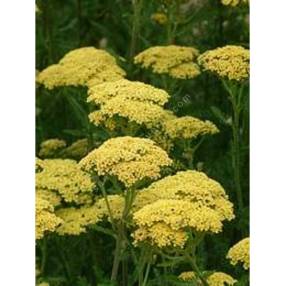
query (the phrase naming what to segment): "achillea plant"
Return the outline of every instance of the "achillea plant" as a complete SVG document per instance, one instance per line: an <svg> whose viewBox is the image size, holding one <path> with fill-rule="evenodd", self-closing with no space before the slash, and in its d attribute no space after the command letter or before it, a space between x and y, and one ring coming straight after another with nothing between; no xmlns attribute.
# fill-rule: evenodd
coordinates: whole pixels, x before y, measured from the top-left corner
<svg viewBox="0 0 286 286"><path fill-rule="evenodd" d="M249 251L250 245L250 241L249 237L243 239L233 246L232 246L228 252L227 257L230 261L232 265L238 265L236 264L241 263L243 264L243 268L247 270L250 266L250 256Z"/></svg>
<svg viewBox="0 0 286 286"><path fill-rule="evenodd" d="M108 81L118 80L124 77L125 73L116 63L116 59L107 52L93 47L84 47L69 52L56 64L52 65L41 71L37 77L37 82L44 85L47 89L52 89L59 86L82 86L93 85Z"/></svg>
<svg viewBox="0 0 286 286"><path fill-rule="evenodd" d="M198 50L192 47L188 47L172 45L167 46L157 46L149 48L138 54L134 59L135 64L141 65L144 68L150 68L154 73L161 74L165 74L177 79L186 79L193 78L199 75L200 71L199 67L196 63L196 59L199 54Z"/></svg>
<svg viewBox="0 0 286 286"><path fill-rule="evenodd" d="M42 142L40 146L39 155L40 158L56 158L59 154L66 146L66 142L63 140L56 138L52 139L49 139Z"/></svg>
<svg viewBox="0 0 286 286"><path fill-rule="evenodd" d="M237 280L235 279L231 276L225 273L221 272L215 272L209 275L206 274L206 280L208 284L208 286L231 286L236 284ZM196 273L192 271L188 271L190 272L184 272L179 275L179 279L180 279L187 282L187 281L196 283L196 285L203 285L200 280Z"/></svg>

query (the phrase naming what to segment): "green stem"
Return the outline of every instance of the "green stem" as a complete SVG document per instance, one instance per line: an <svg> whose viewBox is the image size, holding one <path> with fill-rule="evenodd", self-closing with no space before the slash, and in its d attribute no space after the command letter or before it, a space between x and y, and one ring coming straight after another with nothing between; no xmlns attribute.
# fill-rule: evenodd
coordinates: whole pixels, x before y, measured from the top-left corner
<svg viewBox="0 0 286 286"><path fill-rule="evenodd" d="M118 273L120 262L122 258L122 254L125 250L128 243L125 242L129 239L127 239L126 230L126 224L133 202L135 198L135 190L133 189L127 189L125 199L125 204L124 209L122 215L121 221L118 222L118 232L116 242L116 246L112 270L111 281L116 281L118 274Z"/></svg>
<svg viewBox="0 0 286 286"><path fill-rule="evenodd" d="M44 275L46 262L47 260L47 244L46 237L43 237L43 240L40 242L41 252L42 257L41 262L41 274Z"/></svg>
<svg viewBox="0 0 286 286"><path fill-rule="evenodd" d="M196 262L195 258L191 257L190 255L186 255L186 256L188 259L192 267L192 268L196 273L202 282L204 286L208 286L208 283L204 277L196 263Z"/></svg>
<svg viewBox="0 0 286 286"><path fill-rule="evenodd" d="M242 84L238 90L238 86L237 86L223 80L223 85L229 94L229 98L232 105L233 115L232 130L233 144L231 153L232 157L232 164L234 175L234 182L239 212L242 213L244 205L243 203L243 199L241 187L240 170L241 164L240 159L241 161L240 154L240 124L241 118L240 118L242 107L243 86Z"/></svg>
<svg viewBox="0 0 286 286"><path fill-rule="evenodd" d="M147 284L148 279L150 271L151 266L151 262L148 262L146 269L144 280L142 286L146 286Z"/></svg>
<svg viewBox="0 0 286 286"><path fill-rule="evenodd" d="M134 10L132 27L131 40L130 46L129 57L130 63L131 63L136 51L137 45L137 40L139 37L140 31L141 17L141 13L143 2L143 0L133 0L133 10Z"/></svg>

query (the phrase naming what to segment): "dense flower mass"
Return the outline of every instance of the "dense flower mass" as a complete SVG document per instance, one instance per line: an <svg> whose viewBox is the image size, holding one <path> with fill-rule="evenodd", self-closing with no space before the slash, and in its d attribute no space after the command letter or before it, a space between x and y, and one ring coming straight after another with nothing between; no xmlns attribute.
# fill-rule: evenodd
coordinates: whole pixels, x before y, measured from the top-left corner
<svg viewBox="0 0 286 286"><path fill-rule="evenodd" d="M224 5L229 6L233 6L233 7L237 6L241 4L248 4L249 0L221 0L221 3Z"/></svg>
<svg viewBox="0 0 286 286"><path fill-rule="evenodd" d="M212 179L202 172L189 170L187 171L183 171L171 176L166 177L158 181L153 183L148 187L140 191L137 196L134 205L134 209L139 209L144 206L161 199L174 199L187 201L202 207L208 207L214 210L219 216L221 221L226 220L231 220L234 218L233 209L233 205L229 200L223 188L219 183Z"/></svg>
<svg viewBox="0 0 286 286"><path fill-rule="evenodd" d="M209 286L229 286L236 285L234 284L238 281L231 276L225 273L221 272L214 272L206 278L206 280ZM184 272L179 275L179 279L183 280L184 281L192 281L198 284L195 285L203 285L202 283L195 272L191 271L187 272Z"/></svg>
<svg viewBox="0 0 286 286"><path fill-rule="evenodd" d="M56 139L49 139L42 142L40 146L39 156L42 158L49 158L54 156L61 150L66 147L66 142L63 140L55 138Z"/></svg>
<svg viewBox="0 0 286 286"><path fill-rule="evenodd" d="M112 119L115 115L126 119L130 122L134 122L139 125L143 125L147 127L147 128L151 128L158 125L169 115L168 111L164 110L161 106L151 103L125 99L120 97L116 97L108 101L107 103L103 105L101 109L93 112L89 114L89 118L91 122L98 126L98 125L105 124L108 119Z"/></svg>
<svg viewBox="0 0 286 286"><path fill-rule="evenodd" d="M147 205L138 211L134 213L133 219L138 228L134 233L135 245L141 241L147 241L160 247L173 246L183 247L185 244L188 237L184 232L189 229L200 232L210 232L217 233L222 230L222 225L219 214L212 209L205 206L201 207L188 201L182 200L174 200L176 199L169 200L163 199ZM176 235L176 231L180 234L181 240L177 241L173 239Z"/></svg>
<svg viewBox="0 0 286 286"><path fill-rule="evenodd" d="M207 51L201 55L198 59L199 64L205 69L218 75L219 77L224 78L231 80L239 81L247 79L249 76L249 63L250 57L249 50L244 48L240 46L230 45L226 46Z"/></svg>
<svg viewBox="0 0 286 286"><path fill-rule="evenodd" d="M195 62L197 57L199 54L198 50L192 47L188 47L172 45L167 46L157 46L149 48L140 53L135 57L134 61L136 64L140 64L143 68L151 68L154 73L163 74L167 74L172 77L182 79L193 78L200 74L200 70L198 66Z"/></svg>
<svg viewBox="0 0 286 286"><path fill-rule="evenodd" d="M232 247L231 247L229 251L228 250L227 258L230 259L231 264L234 265L238 264L239 262L243 264L243 268L245 269L249 269L250 263L250 253L249 255L250 240L248 236L247 238L245 238L240 241Z"/></svg>
<svg viewBox="0 0 286 286"><path fill-rule="evenodd" d="M154 179L160 178L160 173L161 167L167 166L172 163L166 152L156 145L152 140L148 139L125 136L126 137L119 137L110 139L105 142L98 148L94 150L81 160L80 164L83 169L89 172L97 172L99 176L108 175L115 176L123 183L127 186L131 186L137 182L145 178Z"/></svg>
<svg viewBox="0 0 286 286"><path fill-rule="evenodd" d="M68 208L61 208L55 212L57 216L62 219L62 224L55 231L60 235L78 235L86 231L89 225L95 224L101 220L101 214L95 206L82 206L84 207L76 208L72 207Z"/></svg>
<svg viewBox="0 0 286 286"><path fill-rule="evenodd" d="M40 161L40 165L41 169L36 175L36 189L41 192L43 190L56 193L58 195L66 202L74 202L79 204L83 203L90 202L92 192L94 188L94 184L88 174L81 170L79 166L76 161L67 159L48 159Z"/></svg>
<svg viewBox="0 0 286 286"><path fill-rule="evenodd" d="M166 121L164 125L166 132L170 138L175 139L195 139L196 137L208 134L215 134L219 132L218 128L211 122L209 121L203 121L191 116L183 116L185 117L176 118Z"/></svg>
<svg viewBox="0 0 286 286"><path fill-rule="evenodd" d="M162 89L157 88L145 83L137 81L131 81L124 79L113 82L109 82L94 86L90 87L88 91L89 96L87 101L93 103L97 105L102 105L106 103L113 98L118 97L128 100L132 100L149 103L153 103L162 106L167 102L170 97L167 92Z"/></svg>
<svg viewBox="0 0 286 286"><path fill-rule="evenodd" d="M36 196L36 239L40 239L44 237L45 233L50 232L54 232L59 224L62 223L62 219L58 218L55 214L54 212L54 208L52 205L49 201L45 200L39 196Z"/></svg>
<svg viewBox="0 0 286 286"><path fill-rule="evenodd" d="M93 85L108 81L113 81L124 77L125 73L116 63L116 59L107 52L93 47L84 47L69 52L56 64L50 66L43 70L37 77L37 82L43 84L47 89L52 89L58 86L80 86Z"/></svg>

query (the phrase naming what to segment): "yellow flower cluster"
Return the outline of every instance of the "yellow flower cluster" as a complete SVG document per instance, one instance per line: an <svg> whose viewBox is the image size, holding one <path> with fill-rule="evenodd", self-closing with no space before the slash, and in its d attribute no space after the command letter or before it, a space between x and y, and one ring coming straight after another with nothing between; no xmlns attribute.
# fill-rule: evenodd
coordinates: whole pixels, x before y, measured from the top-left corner
<svg viewBox="0 0 286 286"><path fill-rule="evenodd" d="M228 252L227 257L230 261L232 265L235 265L240 262L243 263L243 268L245 269L249 269L250 263L250 253L249 255L250 249L249 251L250 245L250 240L248 236L247 238L245 238L240 241L232 247L230 249Z"/></svg>
<svg viewBox="0 0 286 286"><path fill-rule="evenodd" d="M167 153L155 144L152 140L148 139L125 136L126 137L119 137L110 139L106 141L98 148L94 150L81 160L79 164L85 170L89 172L97 172L99 176L109 175L111 176L115 176L128 187L145 178L154 179L160 178L160 171L161 167L170 165L172 162Z"/></svg>
<svg viewBox="0 0 286 286"><path fill-rule="evenodd" d="M248 4L249 0L221 0L221 3L226 6L230 6L234 7L239 5L242 4Z"/></svg>
<svg viewBox="0 0 286 286"><path fill-rule="evenodd" d="M201 207L208 207L214 210L219 216L221 221L226 220L231 220L234 218L233 205L229 200L223 188L219 183L212 179L202 172L190 170L186 171L183 171L171 176L168 176L158 181L153 183L148 187L142 190L138 193L134 203L134 208L139 209L151 203L161 199L172 199L188 201Z"/></svg>
<svg viewBox="0 0 286 286"><path fill-rule="evenodd" d="M45 200L39 196L36 196L36 239L40 239L43 238L46 232L54 232L56 229L58 225L62 223L62 219L58 218L55 214L54 212L54 208L50 202L46 200Z"/></svg>
<svg viewBox="0 0 286 286"><path fill-rule="evenodd" d="M49 66L40 73L37 78L37 82L44 85L47 89L52 89L58 86L86 86L98 84L104 82L117 80L124 77L125 73L116 63L116 59L107 52L93 47L84 47L69 52L56 64Z"/></svg>
<svg viewBox="0 0 286 286"><path fill-rule="evenodd" d="M173 139L194 139L200 136L208 134L215 134L219 132L218 128L211 122L209 121L203 121L191 116L183 116L185 117L176 118L169 120L164 123L164 128L168 136Z"/></svg>
<svg viewBox="0 0 286 286"><path fill-rule="evenodd" d="M61 208L54 213L63 220L62 224L55 231L60 235L78 235L82 233L86 232L88 226L94 224L95 224L101 220L101 215L98 209L94 206L82 206L84 207L76 208L72 207L68 208Z"/></svg>
<svg viewBox="0 0 286 286"><path fill-rule="evenodd" d="M65 202L74 202L80 204L92 201L91 200L91 197L94 186L90 176L86 172L82 171L76 161L67 159L47 159L40 162L41 170L40 172L36 173L36 189L40 192L44 190L55 193L61 197Z"/></svg>
<svg viewBox="0 0 286 286"><path fill-rule="evenodd" d="M236 285L234 284L238 281L231 276L225 273L221 272L216 272L208 276L206 280L209 286L229 286ZM196 282L198 286L203 285L202 283L195 272L191 271L187 272L184 272L179 275L179 279L183 280L184 281L192 281Z"/></svg>
<svg viewBox="0 0 286 286"><path fill-rule="evenodd" d="M49 139L44 141L40 144L40 148L39 155L41 158L49 158L53 157L60 151L64 148L66 147L66 142L63 140L55 138L56 139Z"/></svg>
<svg viewBox="0 0 286 286"><path fill-rule="evenodd" d="M81 159L82 158L88 154L89 146L88 140L85 137L84 139L80 139L76 141L69 146L64 149L62 153L64 157L69 158L77 159Z"/></svg>
<svg viewBox="0 0 286 286"><path fill-rule="evenodd" d="M134 122L140 125L144 124L147 128L151 128L159 124L168 116L168 112L158 105L146 102L142 102L138 101L125 99L121 97L116 97L110 100L105 104L103 105L101 109L96 111L92 112L89 116L90 121L96 125L104 124L108 119L113 119L116 115L126 119L131 123Z"/></svg>
<svg viewBox="0 0 286 286"><path fill-rule="evenodd" d="M168 100L170 96L163 90L141 82L134 82L123 79L115 82L106 83L96 86L90 88L88 92L89 94L87 101L101 107L102 109L92 112L89 116L90 121L96 125L103 125L109 129L114 130L116 126L116 116L126 119L126 120L140 125L144 124L146 127L151 128L159 124L168 117L170 112L163 109L162 107ZM118 124L122 126L125 124Z"/></svg>
<svg viewBox="0 0 286 286"><path fill-rule="evenodd" d="M244 48L240 46L230 45L226 46L207 51L201 55L198 59L199 64L205 69L218 75L219 77L224 78L231 80L239 81L247 79L249 76L249 65L250 55L249 50Z"/></svg>
<svg viewBox="0 0 286 286"><path fill-rule="evenodd" d="M195 63L196 59L199 54L198 50L192 47L188 47L172 45L167 46L155 46L147 49L140 53L134 58L134 62L141 65L144 68L151 68L154 73L163 74L167 74L172 77L180 79L194 78L200 74L199 66Z"/></svg>
<svg viewBox="0 0 286 286"><path fill-rule="evenodd" d="M120 98L128 100L132 100L149 103L153 103L162 106L167 102L170 97L168 93L162 89L157 88L145 83L137 81L131 81L124 79L113 82L109 82L105 83L95 86L89 88L87 102L95 103L97 105L102 105L107 103L111 99L120 97Z"/></svg>
<svg viewBox="0 0 286 286"><path fill-rule="evenodd" d="M112 216L114 220L120 220L122 217L123 212L125 204L125 200L123 196L117 195L108 195L107 197L108 203L110 207ZM108 208L106 202L104 198L100 198L100 199L96 201L95 206L98 210L100 214L104 217L109 219L110 221L110 216Z"/></svg>
<svg viewBox="0 0 286 286"><path fill-rule="evenodd" d="M152 20L160 25L163 25L167 23L168 19L166 14L162 12L157 12L153 14L152 13L151 18Z"/></svg>
<svg viewBox="0 0 286 286"><path fill-rule="evenodd" d="M134 221L138 228L135 231L133 235L135 245L142 241L147 241L160 247L174 246L175 247L184 247L188 237L186 231L188 230L192 230L200 232L210 232L217 233L222 230L222 225L220 217L217 212L210 208L204 206L200 207L196 204L183 200L174 200L176 199L169 200L163 199L145 206L141 209L133 214ZM180 240L174 240L177 232L180 234Z"/></svg>

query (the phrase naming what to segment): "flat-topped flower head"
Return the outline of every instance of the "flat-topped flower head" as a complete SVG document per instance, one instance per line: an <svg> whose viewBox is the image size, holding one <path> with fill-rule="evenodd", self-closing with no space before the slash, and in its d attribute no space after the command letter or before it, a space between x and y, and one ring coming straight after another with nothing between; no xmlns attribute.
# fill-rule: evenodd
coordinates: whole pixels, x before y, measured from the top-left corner
<svg viewBox="0 0 286 286"><path fill-rule="evenodd" d="M168 136L173 139L194 139L198 137L199 136L210 134L210 135L218 133L219 131L215 124L207 120L208 121L203 121L194 117L188 116L183 116L185 117L176 118L169 120L164 123L164 128Z"/></svg>
<svg viewBox="0 0 286 286"><path fill-rule="evenodd" d="M99 176L103 176L107 175L112 176L116 176L125 186L130 187L138 181L148 178L154 180L160 178L160 172L162 167L169 166L172 162L167 153L155 144L152 140L148 139L127 136L123 137L119 137L110 139L105 142L98 148L94 150L81 160L79 164L85 171L92 172L97 172Z"/></svg>
<svg viewBox="0 0 286 286"><path fill-rule="evenodd" d="M226 46L207 51L201 55L198 59L199 64L206 70L214 73L220 77L224 79L239 81L246 80L249 76L249 67L250 55L249 50L241 46L229 45Z"/></svg>
<svg viewBox="0 0 286 286"><path fill-rule="evenodd" d="M63 150L66 146L66 142L63 140L56 138L52 138L54 139L49 139L44 141L40 144L40 148L39 155L41 158L49 158L53 157L57 155L59 151Z"/></svg>
<svg viewBox="0 0 286 286"><path fill-rule="evenodd" d="M119 97L123 99L129 100L133 100L143 102L156 104L162 106L167 102L170 96L167 92L162 89L157 88L145 83L137 81L131 81L124 79L113 82L109 82L94 86L90 87L88 91L89 96L87 101L93 103L97 105L102 105L106 103L111 99Z"/></svg>
<svg viewBox="0 0 286 286"><path fill-rule="evenodd" d="M231 220L234 218L233 205L229 200L223 188L219 183L212 179L202 172L190 170L186 171L183 171L171 176L168 176L158 181L153 183L148 187L142 190L138 193L134 203L134 208L139 209L144 206L161 199L175 199L184 200L203 207L208 207L215 211L219 216L221 221L227 220Z"/></svg>
<svg viewBox="0 0 286 286"><path fill-rule="evenodd" d="M250 3L249 2L249 0L221 0L221 3L226 6L230 6L235 7L239 5L246 4Z"/></svg>
<svg viewBox="0 0 286 286"><path fill-rule="evenodd" d="M238 281L231 276L225 273L221 272L215 272L206 277L206 280L209 286L229 286L236 285L234 284ZM184 272L180 274L178 278L182 280L187 282L188 281L197 283L194 285L202 286L204 286L203 285L200 279L194 271L187 271L189 272Z"/></svg>
<svg viewBox="0 0 286 286"><path fill-rule="evenodd" d="M47 159L41 161L41 166L42 170L36 174L36 188L38 192L43 190L53 192L60 196L65 202L74 202L80 204L90 202L91 198L92 192L95 186L91 179L90 175L84 172L79 166L76 161L67 159Z"/></svg>
<svg viewBox="0 0 286 286"><path fill-rule="evenodd" d="M249 269L250 263L250 253L249 255L250 249L249 251L250 245L250 241L249 237L243 239L237 243L232 247L231 247L229 251L228 250L227 258L230 259L230 263L233 265L237 265L238 263L242 263L245 270Z"/></svg>
<svg viewBox="0 0 286 286"><path fill-rule="evenodd" d="M58 226L62 223L62 219L56 216L54 212L54 208L50 202L44 199L40 196L36 196L36 239L40 239L43 238L46 233L50 232L54 232Z"/></svg>
<svg viewBox="0 0 286 286"><path fill-rule="evenodd" d="M61 208L55 212L57 216L62 219L62 224L55 231L60 235L78 235L87 231L87 227L94 224L98 223L101 219L101 214L95 206L82 206L84 207L76 208L72 207L68 208Z"/></svg>
<svg viewBox="0 0 286 286"><path fill-rule="evenodd" d="M116 126L115 117L123 118L127 120L127 122L134 123L139 125L143 125L147 128L151 128L159 126L165 119L170 113L159 105L148 102L141 102L141 101L125 99L121 97L115 97L102 106L100 110L95 111L89 114L89 118L92 123L96 125L105 125L108 120L112 120Z"/></svg>
<svg viewBox="0 0 286 286"><path fill-rule="evenodd" d="M176 246L183 247L187 240L187 231L191 230L199 232L206 232L217 233L222 230L222 225L220 217L217 212L210 208L206 207L201 207L188 201L171 199L172 200L162 199L145 206L133 214L133 219L138 228L135 231L133 236L136 244L137 244L141 241L146 241L152 244L156 244L160 247L171 246ZM182 239L180 244L174 245L172 238L173 235L169 234L164 236L163 232L164 227L170 233L179 232L184 239ZM161 231L157 231L156 224L160 224ZM164 241L161 240L163 236L165 237ZM153 233L154 229L156 230L156 234ZM186 235L182 235L184 231Z"/></svg>
<svg viewBox="0 0 286 286"><path fill-rule="evenodd" d="M199 54L198 50L192 47L188 47L172 45L167 46L155 46L147 49L140 53L134 58L134 62L140 65L144 68L151 68L154 73L163 74L167 74L172 77L182 79L193 78L200 74L200 70L198 66L195 62L197 57Z"/></svg>
<svg viewBox="0 0 286 286"><path fill-rule="evenodd" d="M120 79L124 77L125 73L116 63L116 59L106 51L94 48L95 47L85 47L70 51L56 64L49 66L37 75L37 82L44 85L47 89L52 89L59 86L82 86L93 85L108 81L112 81Z"/></svg>

